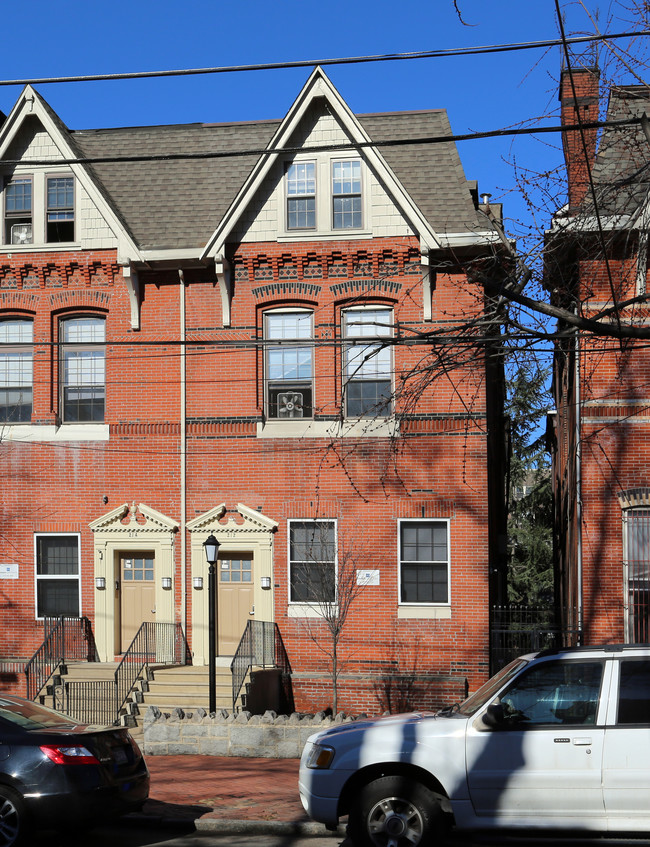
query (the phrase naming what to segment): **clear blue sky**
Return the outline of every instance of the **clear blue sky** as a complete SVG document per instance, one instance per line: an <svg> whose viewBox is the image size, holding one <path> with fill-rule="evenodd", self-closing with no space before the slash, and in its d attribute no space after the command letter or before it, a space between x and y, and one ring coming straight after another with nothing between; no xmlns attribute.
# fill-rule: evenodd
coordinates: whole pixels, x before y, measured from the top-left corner
<svg viewBox="0 0 650 847"><path fill-rule="evenodd" d="M452 0L367 0L314 3L290 1L244 0L228 3L217 0L94 0L62 0L58 3L34 0L29 4L3 3L3 31L13 35L2 40L2 79L10 79L233 65L403 52L556 38L558 34L554 0L456 0L468 27L460 22ZM454 132L482 131L521 123L557 111L557 79L561 57L559 47L499 55L436 59L328 67L327 72L355 113L447 108ZM282 118L310 72L307 68L148 80L41 85L37 87L70 128ZM522 203L512 192L515 176L505 161L514 154L522 165L542 170L558 163L559 139L545 135L541 142L530 139L465 142L460 149L467 177L479 180L479 188L508 203L506 211L516 217L524 214ZM594 32L581 3L564 2L570 34ZM8 113L21 89L16 86L0 87L0 109ZM611 3L584 0L589 11L599 10L604 26ZM612 23L609 31L625 31L625 20Z"/></svg>

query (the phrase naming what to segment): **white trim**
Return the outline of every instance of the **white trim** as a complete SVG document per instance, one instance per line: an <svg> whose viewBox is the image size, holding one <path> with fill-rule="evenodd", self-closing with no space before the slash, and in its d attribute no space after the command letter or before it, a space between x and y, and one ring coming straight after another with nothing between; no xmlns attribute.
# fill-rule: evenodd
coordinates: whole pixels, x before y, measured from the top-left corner
<svg viewBox="0 0 650 847"><path fill-rule="evenodd" d="M452 613L451 606L439 605L417 605L404 604L398 605L397 612L398 619L417 619L446 620L452 618Z"/></svg>
<svg viewBox="0 0 650 847"><path fill-rule="evenodd" d="M81 534L78 532L34 532L33 541L34 605L34 619L38 621L43 621L45 616L38 616L38 579L58 579L70 581L76 580L78 585L78 608L79 616L82 617L82 585L81 587L82 565ZM77 544L78 562L77 560L78 571L76 575L68 574L56 574L52 575L46 574L38 575L38 547L37 540L41 537L73 537L77 539Z"/></svg>
<svg viewBox="0 0 650 847"><path fill-rule="evenodd" d="M256 430L256 438L266 439L289 438L295 439L306 438L325 438L330 439L355 438L394 438L400 436L399 422L394 416L379 418L347 418L343 420L331 421L317 421L308 418L298 419L268 420L262 423L257 423Z"/></svg>
<svg viewBox="0 0 650 847"><path fill-rule="evenodd" d="M451 607L451 537L450 528L451 518L414 517L398 519L397 556L398 586L397 584L398 608L414 609L413 617L417 617L416 611L438 608L443 609ZM402 533L402 525L408 523L445 523L447 530L447 601L439 603L433 603L429 602L421 603L409 601L404 603L401 599ZM427 613L421 617L430 617Z"/></svg>
<svg viewBox="0 0 650 847"><path fill-rule="evenodd" d="M109 424L87 424L65 423L60 425L8 424L0 427L0 442L62 442L85 441L109 441Z"/></svg>

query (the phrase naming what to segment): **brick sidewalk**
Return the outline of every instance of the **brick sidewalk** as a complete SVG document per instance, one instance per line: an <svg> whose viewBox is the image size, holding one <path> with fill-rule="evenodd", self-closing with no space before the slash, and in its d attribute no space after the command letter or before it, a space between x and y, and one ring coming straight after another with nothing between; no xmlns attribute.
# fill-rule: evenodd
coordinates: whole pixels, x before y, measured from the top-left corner
<svg viewBox="0 0 650 847"><path fill-rule="evenodd" d="M143 810L143 814L178 820L225 819L289 822L294 823L308 821L301 804L298 792L298 777L299 761L295 759L276 759L202 756L198 755L181 755L177 756L147 756L147 762L151 775L150 797Z"/></svg>

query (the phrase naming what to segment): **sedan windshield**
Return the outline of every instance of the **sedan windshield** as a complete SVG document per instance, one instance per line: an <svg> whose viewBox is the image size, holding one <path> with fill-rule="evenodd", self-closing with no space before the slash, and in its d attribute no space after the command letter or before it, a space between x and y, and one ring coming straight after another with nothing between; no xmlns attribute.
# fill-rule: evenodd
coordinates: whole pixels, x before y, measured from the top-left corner
<svg viewBox="0 0 650 847"><path fill-rule="evenodd" d="M516 659L502 669L485 683L473 694L459 705L458 712L463 715L471 716L481 708L514 676L524 667L528 664L528 660Z"/></svg>
<svg viewBox="0 0 650 847"><path fill-rule="evenodd" d="M11 700L0 697L0 718L8 722L27 730L36 730L54 727L72 726L76 724L72 718L64 714L56 712L33 702L27 701Z"/></svg>

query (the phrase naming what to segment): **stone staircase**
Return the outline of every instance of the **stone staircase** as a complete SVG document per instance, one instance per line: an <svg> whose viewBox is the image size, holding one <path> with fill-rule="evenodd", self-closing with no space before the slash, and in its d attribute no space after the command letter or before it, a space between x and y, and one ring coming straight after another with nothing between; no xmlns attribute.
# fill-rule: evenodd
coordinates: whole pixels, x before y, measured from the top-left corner
<svg viewBox="0 0 650 847"><path fill-rule="evenodd" d="M186 712L192 712L198 708L209 709L209 668L204 666L153 666L148 667L148 674L139 679L121 716L122 724L128 726L131 733L139 744L143 739L142 720L149 706L156 706L161 712L169 714L178 707ZM114 690L111 686L118 662L69 662L61 676L61 684L49 685L46 693L41 694L40 701L51 708L56 697L61 707L62 683L75 683L80 685L69 686L69 690L76 689L78 696L91 698L95 706L105 700L105 708L100 711L107 716L103 722L111 723L114 717ZM232 711L232 678L229 660L217 660L216 677L216 708Z"/></svg>

